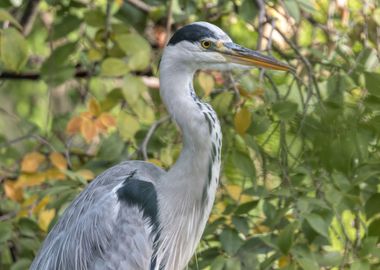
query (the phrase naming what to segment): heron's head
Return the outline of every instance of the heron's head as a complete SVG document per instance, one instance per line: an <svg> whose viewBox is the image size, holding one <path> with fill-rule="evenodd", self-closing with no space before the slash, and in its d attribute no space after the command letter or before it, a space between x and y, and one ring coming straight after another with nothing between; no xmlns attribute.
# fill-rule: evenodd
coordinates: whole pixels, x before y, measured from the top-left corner
<svg viewBox="0 0 380 270"><path fill-rule="evenodd" d="M185 26L175 32L165 49L163 60L165 65L185 65L194 69L211 69L228 70L234 68L245 68L254 66L262 68L266 68L286 71L291 68L287 65L282 63L271 57L263 55L253 50L245 48L233 42L229 36L225 32L215 25L205 22L196 22Z"/></svg>

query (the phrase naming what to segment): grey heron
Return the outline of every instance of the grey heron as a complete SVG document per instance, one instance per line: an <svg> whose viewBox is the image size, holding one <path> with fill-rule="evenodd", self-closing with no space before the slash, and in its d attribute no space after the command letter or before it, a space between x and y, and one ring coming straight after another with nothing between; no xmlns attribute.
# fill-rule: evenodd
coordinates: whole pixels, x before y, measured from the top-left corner
<svg viewBox="0 0 380 270"><path fill-rule="evenodd" d="M183 146L181 154L173 166L167 171L147 162L141 161L126 161L107 170L94 179L67 208L49 233L31 266L31 270L82 270L89 269L122 270L179 270L184 269L193 255L201 238L213 204L218 184L221 161L222 134L217 116L209 104L203 102L196 95L193 88L193 76L198 69L206 69L229 70L235 68L248 68L254 66L286 71L289 66L267 56L233 43L229 36L216 26L205 22L197 22L185 26L174 33L164 50L160 65L160 91L161 97L170 115L179 126L183 137Z"/></svg>

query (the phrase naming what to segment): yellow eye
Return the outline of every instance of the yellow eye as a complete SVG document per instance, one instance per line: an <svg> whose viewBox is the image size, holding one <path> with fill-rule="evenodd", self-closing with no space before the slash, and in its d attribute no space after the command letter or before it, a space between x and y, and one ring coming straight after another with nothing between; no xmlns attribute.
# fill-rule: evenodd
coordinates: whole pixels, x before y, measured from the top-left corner
<svg viewBox="0 0 380 270"><path fill-rule="evenodd" d="M207 40L203 40L202 42L201 40L201 46L206 49L207 49L211 46L211 42Z"/></svg>

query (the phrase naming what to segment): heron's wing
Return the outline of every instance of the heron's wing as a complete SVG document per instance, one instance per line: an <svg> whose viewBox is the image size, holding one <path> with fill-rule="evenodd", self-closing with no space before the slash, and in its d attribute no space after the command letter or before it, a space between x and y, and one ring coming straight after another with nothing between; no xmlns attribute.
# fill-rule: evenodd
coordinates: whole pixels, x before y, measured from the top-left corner
<svg viewBox="0 0 380 270"><path fill-rule="evenodd" d="M65 211L57 223L50 232L30 269L35 270L63 270L70 269L74 270L91 269L148 269L150 264L153 250L154 233L157 226L157 197L155 191L155 182L165 171L149 163L135 161L122 163L108 170L99 176L79 195Z"/></svg>

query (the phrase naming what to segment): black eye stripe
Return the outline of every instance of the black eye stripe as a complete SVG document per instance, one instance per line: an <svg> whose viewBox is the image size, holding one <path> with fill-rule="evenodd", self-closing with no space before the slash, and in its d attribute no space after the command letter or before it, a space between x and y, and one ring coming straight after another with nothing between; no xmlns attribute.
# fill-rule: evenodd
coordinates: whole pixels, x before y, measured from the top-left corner
<svg viewBox="0 0 380 270"><path fill-rule="evenodd" d="M176 31L170 40L168 44L169 45L174 45L184 40L192 42L199 42L204 39L207 38L211 38L216 40L219 39L215 34L215 33L206 27L196 24L189 24L191 25L187 25Z"/></svg>

